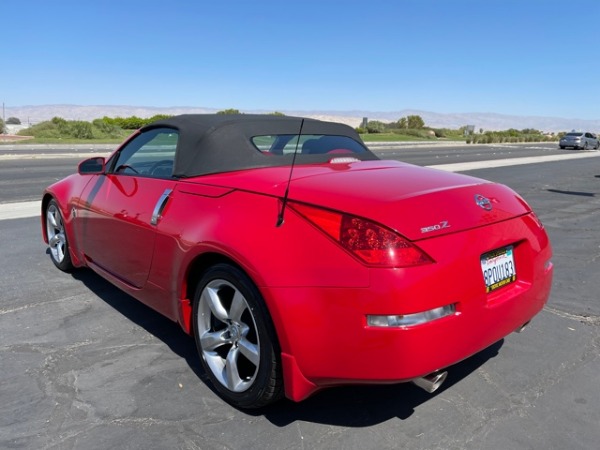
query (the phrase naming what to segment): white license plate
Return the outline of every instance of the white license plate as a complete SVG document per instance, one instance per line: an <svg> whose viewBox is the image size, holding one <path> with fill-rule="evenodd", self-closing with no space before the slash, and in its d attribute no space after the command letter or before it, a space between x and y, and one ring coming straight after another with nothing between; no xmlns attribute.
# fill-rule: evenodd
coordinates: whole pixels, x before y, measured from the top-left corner
<svg viewBox="0 0 600 450"><path fill-rule="evenodd" d="M516 270L513 253L513 246L508 246L482 255L481 260L481 267L486 288L486 292L489 293L495 290L513 282L516 280Z"/></svg>

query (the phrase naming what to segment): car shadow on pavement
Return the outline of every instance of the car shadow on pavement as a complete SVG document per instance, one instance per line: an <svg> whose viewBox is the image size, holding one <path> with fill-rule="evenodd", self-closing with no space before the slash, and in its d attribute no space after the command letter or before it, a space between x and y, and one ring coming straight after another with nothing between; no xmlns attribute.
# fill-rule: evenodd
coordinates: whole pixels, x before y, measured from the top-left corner
<svg viewBox="0 0 600 450"><path fill-rule="evenodd" d="M505 340L501 340L467 359L448 368L448 375L443 385L434 394L429 394L411 383L384 385L366 385L337 387L326 389L299 403L284 400L261 410L260 413L276 426L283 427L297 421L303 421L330 425L361 428L383 423L394 418L406 420L413 414L418 406L432 399L475 371L489 360L497 356Z"/></svg>
<svg viewBox="0 0 600 450"><path fill-rule="evenodd" d="M569 195L583 196L586 197L594 197L595 193L588 192L572 191L553 189L547 189L547 191L553 193L557 193Z"/></svg>
<svg viewBox="0 0 600 450"><path fill-rule="evenodd" d="M179 325L119 289L89 269L78 269L71 273L72 277L81 282L96 295L106 303L132 322L138 325L162 341L176 354L184 359L197 376L207 383L206 377L197 355L194 340L182 330Z"/></svg>
<svg viewBox="0 0 600 450"><path fill-rule="evenodd" d="M365 427L385 422L393 418L406 419L412 415L417 407L438 395L475 371L489 360L497 356L505 340L501 340L467 359L448 368L448 376L443 385L433 394L429 394L410 383L386 385L366 385L337 387L326 389L299 403L285 399L266 407L254 410L239 410L244 414L264 417L277 427L284 427L296 421L301 421L350 427ZM187 335L178 325L117 288L90 269L74 270L71 275L83 284L102 300L132 322L138 325L166 344L173 352L183 358L191 369L210 390L215 392L200 363L193 338Z"/></svg>

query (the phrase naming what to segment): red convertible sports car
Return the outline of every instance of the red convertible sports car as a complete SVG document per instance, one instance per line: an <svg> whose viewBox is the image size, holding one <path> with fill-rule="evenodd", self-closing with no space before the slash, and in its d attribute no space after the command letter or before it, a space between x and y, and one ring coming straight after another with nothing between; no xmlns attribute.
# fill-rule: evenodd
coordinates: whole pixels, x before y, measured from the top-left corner
<svg viewBox="0 0 600 450"><path fill-rule="evenodd" d="M46 188L42 204L42 229L53 262L61 271L87 266L137 299L175 321L195 339L200 359L216 391L227 401L240 408L260 407L283 396L299 402L321 388L343 384L413 382L431 392L443 382L447 367L487 347L526 325L548 300L552 278L551 246L544 228L526 202L508 187L472 177L380 159L367 149L353 129L345 125L300 118L259 115L183 115L156 122L137 131L107 159L98 157L81 162L76 173Z"/></svg>

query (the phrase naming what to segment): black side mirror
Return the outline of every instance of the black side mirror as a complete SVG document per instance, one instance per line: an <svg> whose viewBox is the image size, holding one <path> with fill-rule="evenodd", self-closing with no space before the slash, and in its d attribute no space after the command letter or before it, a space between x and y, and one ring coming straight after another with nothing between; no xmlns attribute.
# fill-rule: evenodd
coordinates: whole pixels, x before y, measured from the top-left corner
<svg viewBox="0 0 600 450"><path fill-rule="evenodd" d="M93 157L95 158L90 158L83 161L78 165L78 173L84 175L99 174L104 173L106 161L104 157Z"/></svg>

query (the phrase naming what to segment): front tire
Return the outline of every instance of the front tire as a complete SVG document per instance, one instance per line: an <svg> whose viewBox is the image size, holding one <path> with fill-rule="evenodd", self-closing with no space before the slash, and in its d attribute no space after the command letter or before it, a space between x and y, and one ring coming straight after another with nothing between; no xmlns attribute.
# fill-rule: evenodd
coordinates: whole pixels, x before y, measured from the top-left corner
<svg viewBox="0 0 600 450"><path fill-rule="evenodd" d="M283 391L283 383L281 371L280 351L272 322L260 293L248 276L238 268L228 264L221 263L213 266L206 271L197 285L193 308L194 335L198 352L203 366L216 391L229 403L239 408L256 408L264 406L280 398Z"/></svg>
<svg viewBox="0 0 600 450"><path fill-rule="evenodd" d="M67 272L73 269L73 266L69 251L69 245L62 214L56 200L50 200L46 209L46 230L50 254L52 261L56 267L63 271Z"/></svg>

